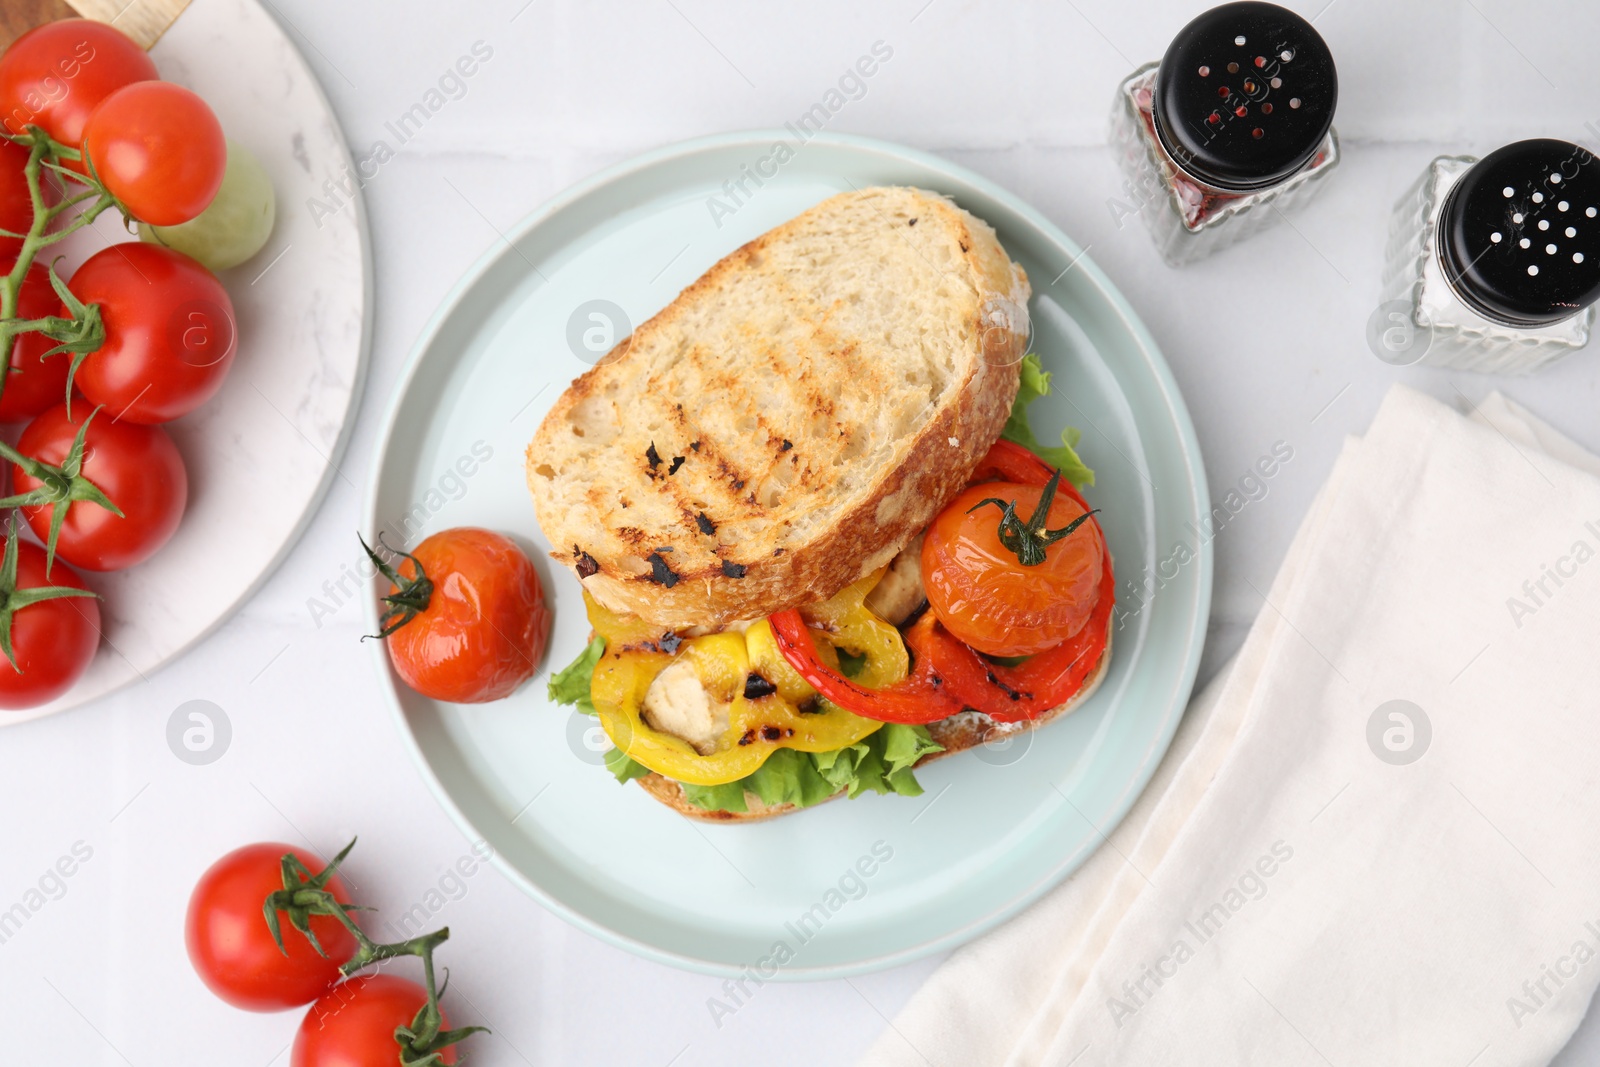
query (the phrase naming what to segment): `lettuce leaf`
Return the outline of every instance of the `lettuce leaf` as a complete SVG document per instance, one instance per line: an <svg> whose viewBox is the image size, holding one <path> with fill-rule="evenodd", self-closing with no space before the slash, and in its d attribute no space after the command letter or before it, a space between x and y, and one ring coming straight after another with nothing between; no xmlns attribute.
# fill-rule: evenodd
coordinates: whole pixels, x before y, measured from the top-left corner
<svg viewBox="0 0 1600 1067"><path fill-rule="evenodd" d="M1031 450L1060 471L1063 477L1081 489L1094 484L1095 474L1078 456L1075 449L1081 438L1081 430L1069 426L1061 432L1061 446L1045 446L1037 439L1029 422L1027 408L1035 400L1050 393L1051 373L1044 370L1037 354L1029 353L1024 357L1021 368L1021 384L1010 416L1000 436Z"/></svg>
<svg viewBox="0 0 1600 1067"><path fill-rule="evenodd" d="M923 756L942 751L944 747L934 742L925 727L900 724L888 724L878 733L884 736L883 760L886 770L883 781L897 794L907 796L921 795L923 791L912 772L914 766Z"/></svg>
<svg viewBox="0 0 1600 1067"><path fill-rule="evenodd" d="M650 773L649 769L633 759L621 750L613 747L604 754L605 767L611 772L620 784L624 784L632 779L642 777Z"/></svg>
<svg viewBox="0 0 1600 1067"><path fill-rule="evenodd" d="M597 636L569 665L552 676L547 683L547 696L558 705L572 705L585 714L593 716L597 714L591 700L590 692L593 673L606 648L604 639Z"/></svg>
<svg viewBox="0 0 1600 1067"><path fill-rule="evenodd" d="M769 806L789 803L799 807L810 806L828 798L838 791L836 786L822 776L809 754L792 749L778 749L772 753L760 768L743 780L742 785Z"/></svg>
<svg viewBox="0 0 1600 1067"><path fill-rule="evenodd" d="M816 754L790 749L777 749L759 769L740 781L714 786L682 785L687 801L706 810L746 811L745 791L753 793L768 805L789 804L802 808L822 802L843 790L850 799L868 791L913 796L923 793L911 767L928 753L942 751L923 726L887 724L867 738L844 748Z"/></svg>
<svg viewBox="0 0 1600 1067"><path fill-rule="evenodd" d="M680 783L685 797L691 804L706 810L718 810L741 813L747 812L744 784L745 779L740 781L709 786Z"/></svg>

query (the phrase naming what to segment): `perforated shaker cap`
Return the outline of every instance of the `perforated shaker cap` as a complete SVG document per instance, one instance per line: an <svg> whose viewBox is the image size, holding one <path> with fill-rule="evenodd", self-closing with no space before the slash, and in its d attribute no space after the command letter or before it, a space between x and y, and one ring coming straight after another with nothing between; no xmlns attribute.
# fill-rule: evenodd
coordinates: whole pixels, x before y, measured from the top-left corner
<svg viewBox="0 0 1600 1067"><path fill-rule="evenodd" d="M1441 210L1438 226L1440 265L1453 290L1468 305L1492 320L1520 328L1544 325L1570 317L1600 299L1600 164L1586 148L1557 139L1530 139L1504 146L1475 163L1452 187Z"/></svg>
<svg viewBox="0 0 1600 1067"><path fill-rule="evenodd" d="M1319 33L1303 17L1278 5L1251 0L1214 7L1189 23L1173 39L1159 65L1153 95L1153 116L1161 143L1181 168L1203 183L1226 191L1249 192L1274 185L1292 175L1312 159L1331 127L1337 99L1337 76L1331 53Z"/></svg>

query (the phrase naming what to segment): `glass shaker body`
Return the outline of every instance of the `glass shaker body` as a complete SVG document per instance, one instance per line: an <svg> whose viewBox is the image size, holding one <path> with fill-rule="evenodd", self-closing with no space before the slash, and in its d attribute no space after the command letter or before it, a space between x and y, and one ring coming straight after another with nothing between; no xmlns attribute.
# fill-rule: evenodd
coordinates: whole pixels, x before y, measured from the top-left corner
<svg viewBox="0 0 1600 1067"><path fill-rule="evenodd" d="M1158 63L1148 63L1119 85L1111 122L1112 146L1126 180L1123 199L1113 203L1113 214L1120 228L1123 218L1136 214L1149 230L1165 261L1179 267L1216 253L1280 222L1280 214L1296 210L1312 198L1339 161L1337 132L1330 128L1314 156L1301 170L1279 184L1260 191L1240 193L1214 188L1184 172L1166 151L1156 133L1151 104Z"/></svg>
<svg viewBox="0 0 1600 1067"><path fill-rule="evenodd" d="M1244 0L1208 10L1176 34L1160 62L1141 66L1118 86L1111 119L1111 139L1130 200L1113 199L1111 209L1120 227L1123 217L1137 213L1147 226L1164 258L1175 266L1202 258L1280 221L1284 213L1308 201L1339 161L1339 144L1331 123L1337 99L1337 74L1327 45L1308 22L1290 10L1258 0Z"/></svg>
<svg viewBox="0 0 1600 1067"><path fill-rule="evenodd" d="M1600 197L1588 152L1563 141L1520 142L1482 160L1469 156L1436 157L1397 203L1390 224L1383 277L1383 306L1401 329L1415 332L1410 358L1400 360L1485 373L1528 374L1587 345L1593 324L1595 283L1600 282L1600 257L1590 250L1600 235ZM1497 267L1493 275L1453 268L1448 230L1453 225L1465 230L1474 224L1460 217L1474 198L1486 212L1480 229L1487 228L1487 246L1467 251L1470 268ZM1479 166L1487 161L1492 169L1503 152L1497 173L1480 173Z"/></svg>

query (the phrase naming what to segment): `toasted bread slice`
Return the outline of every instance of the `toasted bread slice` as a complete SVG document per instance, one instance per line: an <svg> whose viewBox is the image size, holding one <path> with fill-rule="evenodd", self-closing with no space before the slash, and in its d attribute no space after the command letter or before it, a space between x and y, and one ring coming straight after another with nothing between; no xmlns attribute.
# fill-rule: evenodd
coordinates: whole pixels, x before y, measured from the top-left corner
<svg viewBox="0 0 1600 1067"><path fill-rule="evenodd" d="M1111 627L1114 620L1108 621L1107 644L1094 671L1071 700L1031 721L1012 724L999 723L979 712L966 712L929 724L929 731L934 741L943 746L943 751L924 756L917 764L918 769L932 761L985 744L992 738L1022 734L1042 727L1071 713L1097 690L1107 672L1111 655ZM744 813L704 809L687 802L680 783L653 772L636 780L651 796L684 816L710 822L726 823L759 821L803 810L791 804L767 805L751 792L744 794L748 810ZM842 791L827 799L832 800L844 795Z"/></svg>
<svg viewBox="0 0 1600 1067"><path fill-rule="evenodd" d="M870 188L835 196L728 255L569 387L541 424L526 453L526 478L554 557L572 568L596 601L665 628L712 627L823 600L889 561L961 488L1002 429L1013 402L1027 339L1027 275L1006 256L991 228L943 197L913 188Z"/></svg>

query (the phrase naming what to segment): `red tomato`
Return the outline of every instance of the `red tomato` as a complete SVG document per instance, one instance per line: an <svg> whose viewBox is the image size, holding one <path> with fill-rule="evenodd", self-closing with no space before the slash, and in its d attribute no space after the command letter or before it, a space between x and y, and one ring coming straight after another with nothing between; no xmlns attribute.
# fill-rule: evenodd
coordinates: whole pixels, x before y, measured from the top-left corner
<svg viewBox="0 0 1600 1067"><path fill-rule="evenodd" d="M70 281L71 290L82 302L99 304L107 333L103 346L84 361L74 383L94 405L104 405L115 419L143 424L160 423L180 417L209 399L220 387L231 366L236 350L237 329L231 300L217 278L189 256L161 246L132 241L107 247L86 260Z"/></svg>
<svg viewBox="0 0 1600 1067"><path fill-rule="evenodd" d="M331 989L309 1009L297 1033L291 1053L290 1067L392 1067L400 1061L400 1048L395 1037L396 1027L409 1026L426 1002L426 991L420 984L395 976L378 974L353 978ZM452 1066L457 1062L454 1046L449 1046L437 1052L441 1063ZM449 1029L449 1022L441 1010L441 1031Z"/></svg>
<svg viewBox="0 0 1600 1067"><path fill-rule="evenodd" d="M426 538L414 552L433 588L426 609L387 638L391 658L402 679L416 691L436 699L464 703L488 702L507 696L532 675L543 655L551 620L538 576L525 554L506 536L484 529L465 527L446 530ZM416 578L415 566L407 559L397 568L404 579Z"/></svg>
<svg viewBox="0 0 1600 1067"><path fill-rule="evenodd" d="M11 370L0 396L0 422L14 422L28 420L52 405L64 403L71 356L65 353L43 358L54 343L38 331L21 334L14 343L10 363ZM47 271L36 262L30 267L19 290L18 317L25 319L39 318L59 313L60 301L50 284ZM8 273L14 265L14 258L0 259L0 273Z"/></svg>
<svg viewBox="0 0 1600 1067"><path fill-rule="evenodd" d="M83 674L93 658L100 639L100 612L96 597L70 596L35 602L16 611L12 619L11 637L16 667L0 655L0 709L16 710L46 703L64 694ZM51 586L86 589L84 582L69 568L58 564L47 578L45 549L19 539L15 589Z"/></svg>
<svg viewBox="0 0 1600 1067"><path fill-rule="evenodd" d="M969 511L988 497L1016 501L1016 513L1025 520L1031 516L1041 497L1042 486L991 481L969 487L937 517L926 533L920 561L930 609L950 632L977 651L1004 657L1032 655L1060 644L1082 629L1096 604L1104 551L1098 530L1091 521L1047 548L1044 563L1027 567L998 540L1001 510L993 504ZM1045 526L1058 530L1085 513L1085 509L1065 493L1055 495Z"/></svg>
<svg viewBox="0 0 1600 1067"><path fill-rule="evenodd" d="M226 163L226 142L219 122L209 106L194 92L168 82L146 81L125 86L104 99L90 117L83 136L84 150L105 187L135 218L159 226L179 225L199 215L213 201L222 182Z"/></svg>
<svg viewBox="0 0 1600 1067"><path fill-rule="evenodd" d="M357 952L357 940L332 916L312 916L308 924L328 956L319 955L304 935L292 927L286 913L278 912L286 956L276 945L262 913L265 900L283 887L280 860L285 853L293 853L313 876L325 866L314 856L286 844L262 843L244 846L222 857L202 875L191 896L186 914L185 937L189 959L199 976L215 995L237 1008L254 1011L276 1011L307 1004L323 995L340 977L339 968ZM324 887L342 903L350 902L345 886L335 874Z"/></svg>
<svg viewBox="0 0 1600 1067"><path fill-rule="evenodd" d="M161 427L113 421L104 411L89 420L80 475L102 491L123 513L121 517L92 501L79 500L70 504L58 535L57 556L78 567L94 571L120 570L146 560L171 538L185 510L188 484L185 465L175 444ZM66 457L84 420L92 413L81 399L73 407L74 422L63 403L44 412L24 429L16 448L25 456L59 467ZM39 540L47 542L55 503L22 507L21 511ZM14 463L11 472L14 493L28 493L43 484Z"/></svg>
<svg viewBox="0 0 1600 1067"><path fill-rule="evenodd" d="M143 49L121 32L102 22L75 18L46 23L19 37L0 57L0 121L11 134L23 134L28 124L38 125L54 139L74 149L80 145L90 114L109 94L131 83L159 78L157 69Z"/></svg>

